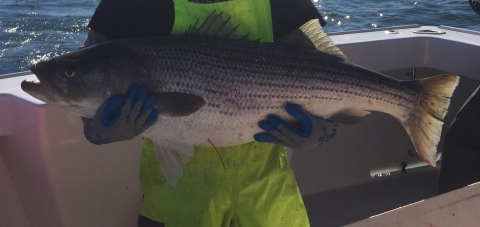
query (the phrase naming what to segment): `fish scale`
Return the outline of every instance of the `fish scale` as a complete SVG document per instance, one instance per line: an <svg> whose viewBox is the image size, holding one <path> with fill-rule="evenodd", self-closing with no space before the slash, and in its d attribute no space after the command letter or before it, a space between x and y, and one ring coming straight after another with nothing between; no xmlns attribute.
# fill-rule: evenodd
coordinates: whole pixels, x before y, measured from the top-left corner
<svg viewBox="0 0 480 227"><path fill-rule="evenodd" d="M187 141L194 141L194 144L206 146L208 138L215 140L218 146L237 144L252 140L254 134L261 130L255 125L269 114L276 114L289 118L282 110L286 102L302 104L307 111L318 116L328 116L344 109L358 106L362 110L387 112L392 113L389 109L397 110L399 105L406 107L408 102L416 98L406 92L413 89L406 84L374 72L360 68L323 53L315 53L285 45L275 45L186 36L181 38L175 37L168 41L168 49L156 49L148 59L150 65L161 65L165 58L165 67L155 67L154 75L162 75L161 80L175 86L164 86L156 92L180 92L194 94L204 98L206 102L206 106L189 117L175 118L166 118L159 121L157 129L143 134L149 137L170 134L167 140L174 140L177 135L170 130L180 126L185 122L190 122L195 118L211 117L211 121L201 121L205 124L195 125L195 132L203 136L195 135ZM228 139L230 134L217 139L214 134L208 134L208 128L216 122L235 122L238 115L245 119L239 123L255 127L247 133L249 138L234 142L238 138ZM139 51L146 49L155 49L161 41L157 39L129 41L119 44L136 50L138 45L142 46ZM369 107L365 105L370 98L389 106L376 105ZM173 71L171 61L182 61L182 67ZM233 42L244 50L240 52L232 51ZM240 134L243 129L233 129L231 134ZM147 81L147 84L161 84L162 82ZM251 56L256 54L262 57L251 58ZM201 65L197 59L204 59ZM195 76L190 72L195 69ZM263 49L257 46L263 44ZM340 105L344 100L349 101ZM159 77L152 77L153 81ZM403 114L403 110L396 116ZM174 50L179 49L180 54ZM205 53L205 49L211 50ZM221 92L213 92L215 89ZM227 57L229 52L231 57ZM343 92L338 88L343 88Z"/></svg>

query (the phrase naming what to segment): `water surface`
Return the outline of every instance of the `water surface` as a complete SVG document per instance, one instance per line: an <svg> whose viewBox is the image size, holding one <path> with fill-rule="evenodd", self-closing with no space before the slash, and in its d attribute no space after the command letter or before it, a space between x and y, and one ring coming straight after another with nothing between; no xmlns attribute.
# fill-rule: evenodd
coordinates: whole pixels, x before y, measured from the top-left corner
<svg viewBox="0 0 480 227"><path fill-rule="evenodd" d="M22 1L16 0L0 0L0 74L25 71L31 64L75 50L83 43L88 31L87 27L89 20L100 0L26 0ZM466 0L460 1L446 0L428 1L376 0L314 0L314 4L329 24L324 28L328 32L376 28L410 24L433 25L444 25L480 31L480 16L476 15Z"/></svg>

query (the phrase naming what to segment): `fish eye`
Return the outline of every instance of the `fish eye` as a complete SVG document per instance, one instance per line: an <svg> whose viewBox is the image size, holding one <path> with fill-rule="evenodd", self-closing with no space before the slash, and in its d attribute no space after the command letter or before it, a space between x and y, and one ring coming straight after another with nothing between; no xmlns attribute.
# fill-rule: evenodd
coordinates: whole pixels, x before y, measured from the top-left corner
<svg viewBox="0 0 480 227"><path fill-rule="evenodd" d="M69 77L73 77L75 75L75 71L70 70L66 70L65 72L65 76Z"/></svg>

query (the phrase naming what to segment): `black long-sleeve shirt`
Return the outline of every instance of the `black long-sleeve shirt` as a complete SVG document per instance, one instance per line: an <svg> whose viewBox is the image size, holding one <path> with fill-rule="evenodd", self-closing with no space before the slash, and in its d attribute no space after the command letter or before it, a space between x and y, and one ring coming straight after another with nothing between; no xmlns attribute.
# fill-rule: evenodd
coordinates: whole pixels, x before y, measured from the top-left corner
<svg viewBox="0 0 480 227"><path fill-rule="evenodd" d="M124 38L146 37L155 36L169 35L173 27L175 17L173 0L102 0L95 12L88 26L103 35L110 40ZM322 26L326 25L320 14L313 4L310 0L270 0L273 32L273 39L275 40L289 34L309 20L318 18Z"/></svg>

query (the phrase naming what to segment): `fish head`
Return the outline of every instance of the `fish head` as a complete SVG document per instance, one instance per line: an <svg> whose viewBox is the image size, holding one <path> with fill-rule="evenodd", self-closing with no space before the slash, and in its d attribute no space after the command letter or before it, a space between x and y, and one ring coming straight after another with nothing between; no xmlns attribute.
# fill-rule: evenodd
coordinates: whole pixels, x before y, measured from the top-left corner
<svg viewBox="0 0 480 227"><path fill-rule="evenodd" d="M37 77L38 81L23 81L21 86L24 91L34 97L59 108L85 117L91 117L95 116L96 111L106 99L113 95L119 94L123 94L131 84L136 82L134 78L136 74L139 74L135 67L127 67L131 63L126 62L128 58L120 49L106 45L97 45L66 54L49 60L40 62L32 65L30 69Z"/></svg>

